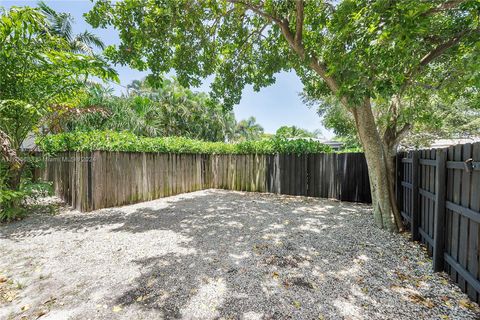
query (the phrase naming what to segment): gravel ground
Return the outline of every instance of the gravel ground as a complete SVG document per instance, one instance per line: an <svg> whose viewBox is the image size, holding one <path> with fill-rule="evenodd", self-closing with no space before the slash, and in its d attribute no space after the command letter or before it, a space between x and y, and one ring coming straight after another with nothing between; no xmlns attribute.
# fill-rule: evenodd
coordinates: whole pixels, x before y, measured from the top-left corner
<svg viewBox="0 0 480 320"><path fill-rule="evenodd" d="M420 246L407 240L406 236L391 234L374 227L370 206L320 199L263 194L207 190L134 205L82 214L64 208L56 215L37 213L22 221L0 226L0 319L7 319L186 319L479 319L480 313L477 305L468 302L467 297L442 274L432 274L430 261Z"/></svg>

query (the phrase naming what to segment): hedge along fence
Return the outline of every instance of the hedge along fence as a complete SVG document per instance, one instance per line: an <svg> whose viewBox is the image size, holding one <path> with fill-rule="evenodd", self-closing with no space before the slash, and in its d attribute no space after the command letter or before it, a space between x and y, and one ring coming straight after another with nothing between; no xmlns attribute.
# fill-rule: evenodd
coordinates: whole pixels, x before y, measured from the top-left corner
<svg viewBox="0 0 480 320"><path fill-rule="evenodd" d="M90 151L80 152L70 151L59 153L54 157L46 158L46 166L36 171L36 176L53 181L56 194L78 210L87 211L151 200L177 194L211 188L242 191L268 192L284 194L331 198L350 201L371 202L367 167L364 155L360 153L328 154L324 153L302 154L179 154L173 153Z"/></svg>
<svg viewBox="0 0 480 320"><path fill-rule="evenodd" d="M95 151L99 150L108 151L141 152L150 152L190 154L273 154L277 153L298 154L302 154L327 152L332 152L331 147L316 141L303 139L293 140L274 138L255 141L246 141L237 143L209 142L190 139L182 137L140 137L128 132L102 131L90 131L88 132L72 132L53 135L49 135L37 139L37 143L43 151L50 154L67 151Z"/></svg>

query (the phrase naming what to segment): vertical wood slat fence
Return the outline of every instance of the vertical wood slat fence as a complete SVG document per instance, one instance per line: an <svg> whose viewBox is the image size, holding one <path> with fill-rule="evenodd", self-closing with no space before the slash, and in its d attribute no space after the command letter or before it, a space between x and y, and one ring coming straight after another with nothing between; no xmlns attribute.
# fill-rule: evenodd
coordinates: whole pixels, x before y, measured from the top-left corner
<svg viewBox="0 0 480 320"><path fill-rule="evenodd" d="M36 171L36 176L53 182L55 193L79 211L90 211L102 208L118 206L151 200L176 194L212 188L242 191L253 191L327 198L357 202L371 202L370 189L366 161L362 153L327 154L311 154L299 155L291 154L259 155L255 154L237 155L172 154L94 151L96 152L65 152L53 158L47 158L45 167Z"/></svg>
<svg viewBox="0 0 480 320"><path fill-rule="evenodd" d="M397 167L397 180L396 187L397 201L403 218L411 233L412 239L421 241L426 247L433 260L433 267L435 271L446 271L455 283L475 301L480 302L480 278L479 267L480 253L479 249L480 237L480 143L453 146L446 149L421 150L398 154L396 159Z"/></svg>

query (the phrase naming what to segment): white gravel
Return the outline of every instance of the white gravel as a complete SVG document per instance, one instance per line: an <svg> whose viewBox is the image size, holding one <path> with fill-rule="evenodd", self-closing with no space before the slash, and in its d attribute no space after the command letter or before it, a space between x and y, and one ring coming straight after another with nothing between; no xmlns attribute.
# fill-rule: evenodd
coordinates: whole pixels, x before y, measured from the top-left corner
<svg viewBox="0 0 480 320"><path fill-rule="evenodd" d="M321 199L253 193L206 190L119 208L83 213L62 209L60 214L37 213L21 221L0 226L0 319L212 319L479 319L480 313L477 304L468 303L467 297L442 274L432 274L431 263L420 246L407 240L407 236L387 233L374 227L369 206Z"/></svg>

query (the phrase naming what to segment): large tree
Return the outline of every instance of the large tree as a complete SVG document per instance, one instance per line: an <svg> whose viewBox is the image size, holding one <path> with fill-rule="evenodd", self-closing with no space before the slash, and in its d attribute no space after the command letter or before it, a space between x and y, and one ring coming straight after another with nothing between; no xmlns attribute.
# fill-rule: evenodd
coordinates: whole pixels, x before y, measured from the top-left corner
<svg viewBox="0 0 480 320"><path fill-rule="evenodd" d="M250 83L258 90L275 82L275 73L293 69L303 82L305 92L309 97L334 98L351 114L368 163L375 220L378 226L392 230L402 229L402 222L395 204L393 189L393 153L397 144L415 123L415 98L424 95L425 87L434 85L446 78L458 79L468 72L473 73L478 71L479 29L479 3L475 0L433 0L429 1L407 0L347 0L339 1L317 0L175 0L168 1L126 0L113 3L107 0L99 0L86 18L94 27L112 25L120 31L121 45L106 48L107 55L116 62L142 69L149 68L154 75L174 69L183 85L198 85L204 77L215 74L211 94L231 106L239 102L243 88ZM463 82L453 81L461 89ZM478 78L473 88L478 89Z"/></svg>
<svg viewBox="0 0 480 320"><path fill-rule="evenodd" d="M109 67L107 63L97 57L88 56L72 52L70 44L66 39L50 32L51 27L45 15L38 8L22 7L13 7L6 11L0 7L0 139L2 159L7 162L8 185L13 189L18 189L24 163L18 156L20 147L28 133L40 129L44 124L42 120L53 114L60 112L68 112L69 107L59 108L62 103L74 97L84 86L91 76L107 79L116 80L117 76L115 71Z"/></svg>

